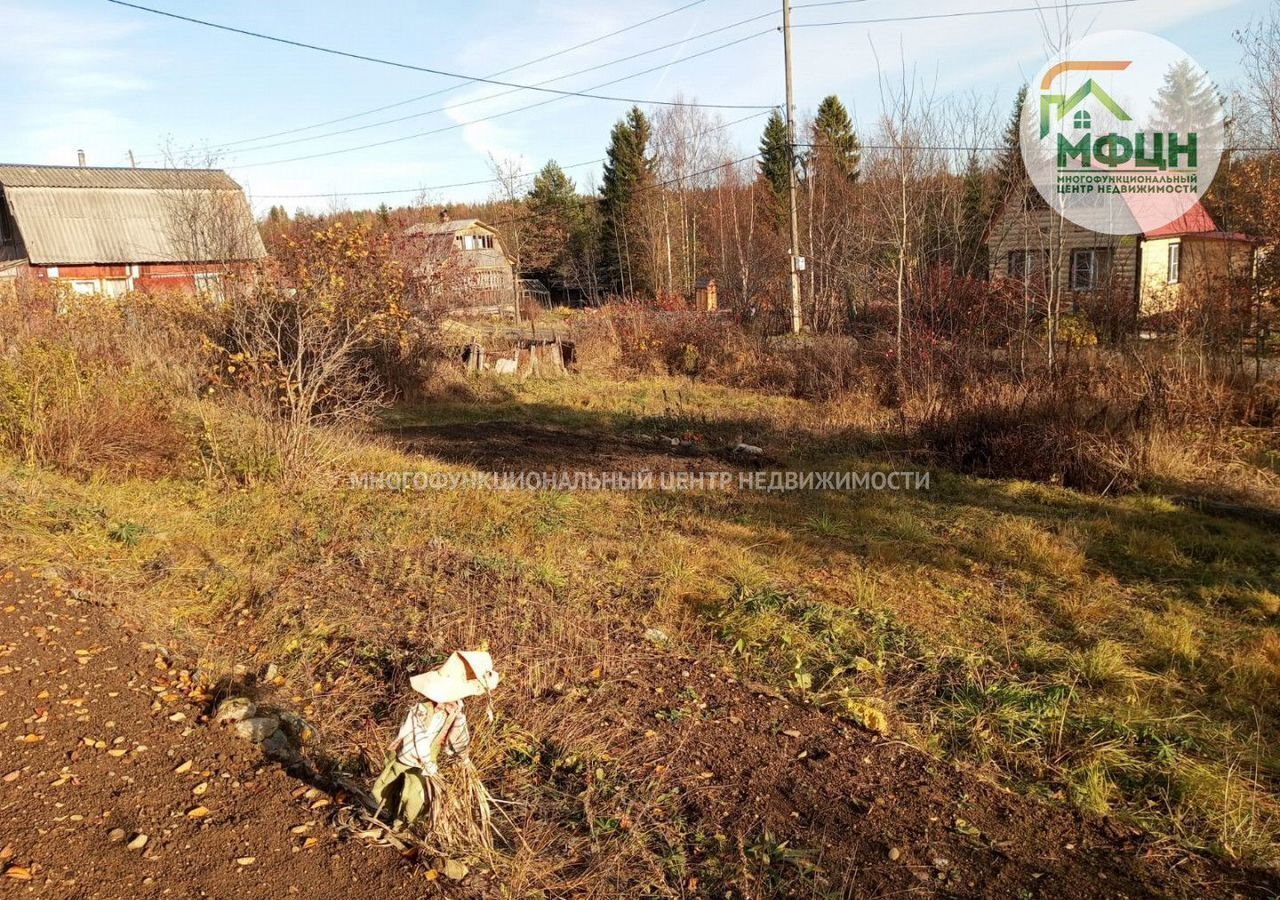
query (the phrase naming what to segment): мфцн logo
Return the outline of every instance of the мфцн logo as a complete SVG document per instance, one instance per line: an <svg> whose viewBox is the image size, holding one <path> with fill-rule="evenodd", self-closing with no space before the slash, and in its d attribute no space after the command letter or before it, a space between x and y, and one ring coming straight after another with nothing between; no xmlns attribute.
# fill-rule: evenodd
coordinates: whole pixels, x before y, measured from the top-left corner
<svg viewBox="0 0 1280 900"><path fill-rule="evenodd" d="M1044 66L1023 110L1023 155L1029 174L1049 206L1077 224L1109 234L1133 234L1159 227L1180 217L1209 187L1221 156L1223 113L1214 88L1205 73L1180 49L1158 37L1137 32L1108 32L1087 38Z"/></svg>

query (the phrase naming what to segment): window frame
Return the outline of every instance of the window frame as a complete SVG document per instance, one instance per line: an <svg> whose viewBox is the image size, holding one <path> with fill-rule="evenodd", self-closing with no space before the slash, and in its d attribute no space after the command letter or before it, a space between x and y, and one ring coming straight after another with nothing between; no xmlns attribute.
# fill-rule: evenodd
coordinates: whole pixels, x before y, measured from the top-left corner
<svg viewBox="0 0 1280 900"><path fill-rule="evenodd" d="M1167 255L1167 270L1166 272L1167 284L1173 285L1181 283L1181 253L1182 245L1181 241L1175 241L1168 244Z"/></svg>
<svg viewBox="0 0 1280 900"><path fill-rule="evenodd" d="M1099 290L1102 281L1101 274L1102 261L1100 248L1076 248L1071 251L1069 274L1069 287L1072 293L1087 293ZM1080 271L1076 260L1085 255L1089 258L1088 273L1088 283L1081 286L1077 277Z"/></svg>

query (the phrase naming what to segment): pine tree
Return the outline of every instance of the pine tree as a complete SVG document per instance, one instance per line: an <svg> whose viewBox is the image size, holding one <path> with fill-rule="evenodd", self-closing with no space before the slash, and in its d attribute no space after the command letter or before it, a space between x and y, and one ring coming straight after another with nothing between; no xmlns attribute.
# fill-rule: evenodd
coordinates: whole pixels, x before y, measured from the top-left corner
<svg viewBox="0 0 1280 900"><path fill-rule="evenodd" d="M1182 135L1192 131L1200 131L1222 120L1222 110L1216 87L1194 65L1190 60L1182 59L1170 66L1158 94L1152 117L1152 127L1157 130L1177 132Z"/></svg>
<svg viewBox="0 0 1280 900"><path fill-rule="evenodd" d="M852 181L859 177L860 171L862 148L846 108L836 95L828 95L819 106L813 126L814 143L818 145L815 152L820 158L830 162L835 171Z"/></svg>
<svg viewBox="0 0 1280 900"><path fill-rule="evenodd" d="M636 201L653 183L654 163L647 153L651 132L650 122L639 107L634 107L612 129L603 175L601 190L602 232L602 252L607 279L614 287L627 291L635 288L631 262L633 236L629 232L630 221L636 212Z"/></svg>
<svg viewBox="0 0 1280 900"><path fill-rule="evenodd" d="M760 176L769 187L779 206L786 201L790 185L789 168L793 163L785 120L780 112L775 109L768 119L761 139L759 167Z"/></svg>
<svg viewBox="0 0 1280 900"><path fill-rule="evenodd" d="M583 226L584 206L572 180L554 160L550 160L535 177L532 187L527 196L527 207L532 221L527 246L527 267L532 270L560 274L568 261L572 241Z"/></svg>

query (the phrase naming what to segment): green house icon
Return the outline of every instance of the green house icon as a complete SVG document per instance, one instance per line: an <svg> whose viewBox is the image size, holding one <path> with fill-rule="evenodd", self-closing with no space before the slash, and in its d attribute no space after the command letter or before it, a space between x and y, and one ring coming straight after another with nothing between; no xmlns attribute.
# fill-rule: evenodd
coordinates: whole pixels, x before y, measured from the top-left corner
<svg viewBox="0 0 1280 900"><path fill-rule="evenodd" d="M1060 94L1041 94L1040 138L1048 137L1053 119L1061 121L1087 99L1091 96L1120 121L1131 121L1130 117L1108 93L1092 79L1088 79L1074 92L1068 98ZM1092 126L1092 115L1086 110L1077 110L1072 119L1072 127L1088 129Z"/></svg>

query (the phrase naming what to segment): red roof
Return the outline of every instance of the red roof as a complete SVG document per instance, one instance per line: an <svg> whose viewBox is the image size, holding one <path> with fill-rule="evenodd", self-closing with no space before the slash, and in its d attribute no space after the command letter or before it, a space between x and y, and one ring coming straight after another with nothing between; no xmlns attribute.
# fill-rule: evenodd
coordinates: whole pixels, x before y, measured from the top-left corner
<svg viewBox="0 0 1280 900"><path fill-rule="evenodd" d="M1145 232L1145 237L1149 239L1171 237L1183 235L1205 234L1218 232L1217 226L1210 215L1203 207L1201 202L1197 202L1181 216L1165 225Z"/></svg>

